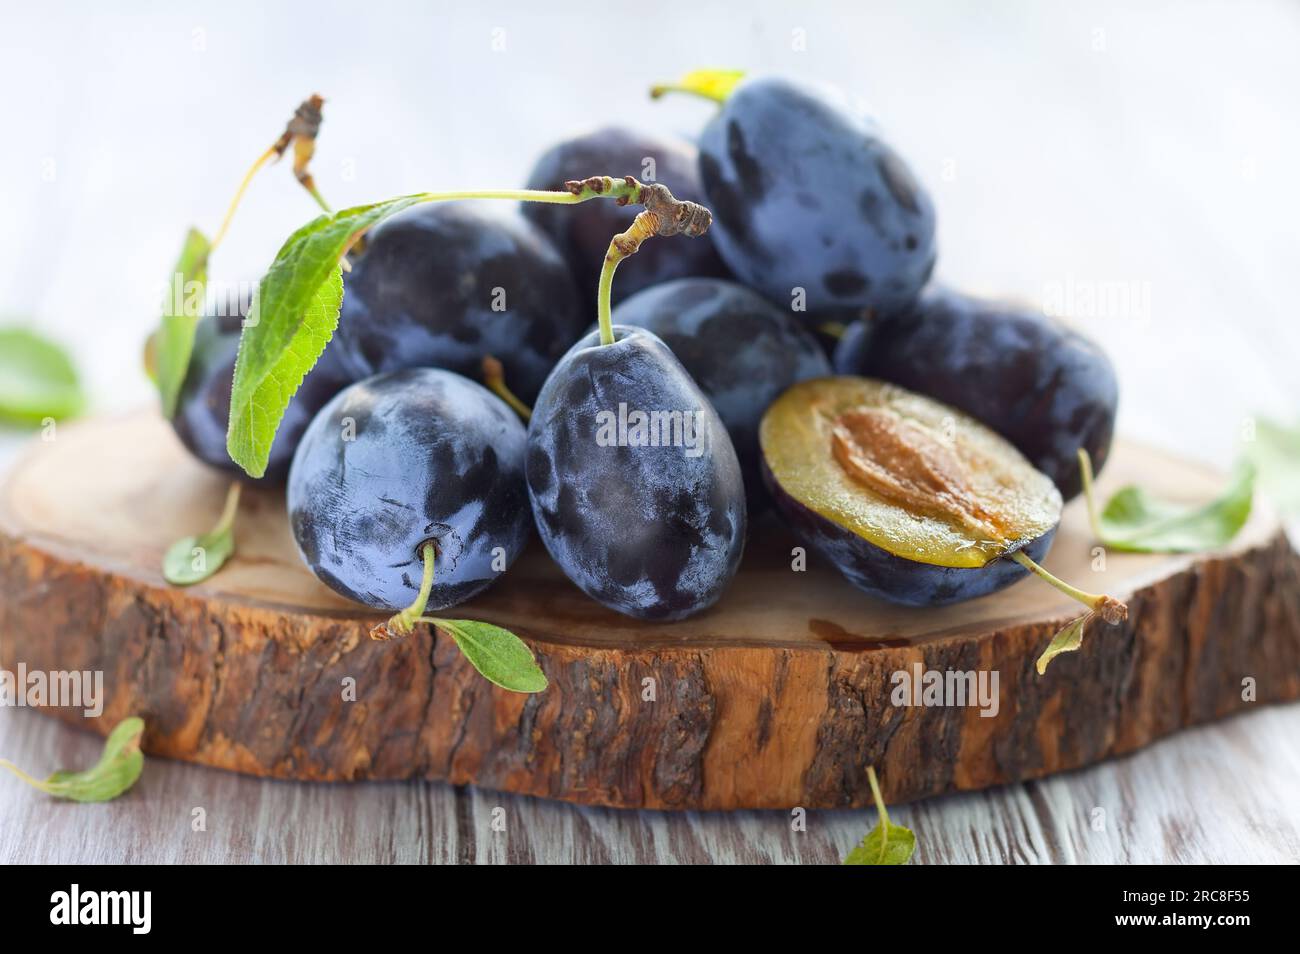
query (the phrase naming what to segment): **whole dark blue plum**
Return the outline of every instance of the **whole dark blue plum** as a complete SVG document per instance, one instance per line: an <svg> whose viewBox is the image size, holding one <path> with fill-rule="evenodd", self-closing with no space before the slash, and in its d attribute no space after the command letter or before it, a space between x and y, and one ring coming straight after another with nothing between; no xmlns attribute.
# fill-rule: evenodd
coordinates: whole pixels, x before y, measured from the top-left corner
<svg viewBox="0 0 1300 954"><path fill-rule="evenodd" d="M526 188L559 191L567 180L581 180L594 175L633 176L644 182L662 182L679 199L704 203L699 177L696 148L688 142L618 127L608 127L556 144L539 158L528 178ZM594 309L597 281L611 239L628 228L639 209L606 200L592 200L576 206L524 203L521 212L549 235L567 258L589 315ZM648 243L637 256L620 265L618 283L612 292L615 304L641 289L666 280L690 276L726 277L729 273L707 235L690 242ZM654 160L652 170L646 160Z"/></svg>
<svg viewBox="0 0 1300 954"><path fill-rule="evenodd" d="M425 543L436 544L434 585L426 608L436 610L456 605L488 587L523 550L532 526L524 480L525 430L512 410L483 386L445 370L411 369L375 376L348 387L327 404L311 422L295 454L287 486L287 508L299 555L319 579L341 595L378 609L399 610L409 606L419 593L423 570L421 552Z"/></svg>
<svg viewBox="0 0 1300 954"><path fill-rule="evenodd" d="M293 454L302 435L316 412L331 398L356 378L338 362L336 349L329 347L306 377L286 409L270 451L266 472L262 478L253 481L230 459L227 449L227 435L234 370L243 315L232 307L227 313L203 316L197 324L193 349L172 422L174 431L187 449L202 462L252 483L280 483L286 477Z"/></svg>
<svg viewBox="0 0 1300 954"><path fill-rule="evenodd" d="M457 202L418 207L395 217L376 229L348 275L335 345L343 351L339 359L362 375L416 367L441 367L479 380L483 356L491 354L501 361L510 387L524 402L534 398L555 362L582 333L587 321L565 259L539 228L515 214L500 214L476 203Z"/></svg>
<svg viewBox="0 0 1300 954"><path fill-rule="evenodd" d="M681 620L715 603L739 567L746 531L744 488L735 451L717 413L666 344L643 329L617 325L614 344L600 345L598 331L585 336L557 365L536 402L528 431L527 479L538 530L551 556L575 584L607 607L640 619Z"/></svg>
<svg viewBox="0 0 1300 954"><path fill-rule="evenodd" d="M735 276L779 304L788 305L795 288L804 288L809 312L848 307L870 307L881 313L897 310L915 298L929 277L936 259L934 208L926 191L917 183L904 161L882 140L876 127L850 110L842 98L822 88L779 78L758 78L741 82L702 132L700 143L700 169L707 202L715 217L714 242Z"/></svg>
<svg viewBox="0 0 1300 954"><path fill-rule="evenodd" d="M642 290L615 309L614 321L646 329L664 341L711 402L727 430L739 460L751 514L767 504L761 477L757 429L765 409L783 390L800 380L831 375L831 366L817 340L791 314L776 307L754 291L731 281L707 278L684 278Z"/></svg>
<svg viewBox="0 0 1300 954"><path fill-rule="evenodd" d="M766 412L760 430L765 480L778 508L793 532L862 590L874 596L907 606L939 606L987 595L1026 576L1028 571L1009 556L1019 549L1037 562L1047 554L1060 518L1062 498L1048 477L1034 469L1009 442L956 409L883 382L857 377L831 377L802 382L787 390Z"/></svg>
<svg viewBox="0 0 1300 954"><path fill-rule="evenodd" d="M1097 345L1056 320L1018 306L986 301L942 289L928 291L911 310L878 322L869 334L864 329L845 336L835 354L836 371L879 378L927 395L962 410L1007 438L1040 470L1052 478L1067 501L1082 489L1077 450L1087 450L1097 471L1105 464L1111 445L1118 402L1118 385L1113 365Z"/></svg>

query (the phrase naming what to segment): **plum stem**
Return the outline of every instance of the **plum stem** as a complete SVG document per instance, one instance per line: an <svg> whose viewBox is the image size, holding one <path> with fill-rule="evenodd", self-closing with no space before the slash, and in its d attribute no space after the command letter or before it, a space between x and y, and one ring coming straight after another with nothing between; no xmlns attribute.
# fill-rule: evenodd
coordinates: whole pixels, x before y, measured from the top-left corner
<svg viewBox="0 0 1300 954"><path fill-rule="evenodd" d="M521 400L510 390L505 381L504 369L500 361L492 355L485 355L482 361L482 368L486 386L509 405L525 422L530 421L532 412L530 407Z"/></svg>
<svg viewBox="0 0 1300 954"><path fill-rule="evenodd" d="M1103 594L1092 594L1072 586L1053 575L1021 550L1010 553L1011 558L1052 586L1096 612L1109 624L1114 625L1127 618L1127 606L1123 602Z"/></svg>
<svg viewBox="0 0 1300 954"><path fill-rule="evenodd" d="M264 152L250 167L246 172L235 194L230 203L220 226L209 246L208 255L210 256L221 243L226 236L235 213L250 183L257 173L268 163L279 156L274 145Z"/></svg>
<svg viewBox="0 0 1300 954"><path fill-rule="evenodd" d="M1080 447L1077 452L1080 469L1082 486L1085 497L1091 527L1095 538L1100 541L1104 539L1094 494L1093 481L1093 472L1090 457L1086 449Z"/></svg>
<svg viewBox="0 0 1300 954"><path fill-rule="evenodd" d="M410 635L415 624L423 615L433 586L436 551L436 544L430 541L423 544L421 552L423 563L423 574L420 589L412 604L372 630L370 634L373 639L383 640Z"/></svg>

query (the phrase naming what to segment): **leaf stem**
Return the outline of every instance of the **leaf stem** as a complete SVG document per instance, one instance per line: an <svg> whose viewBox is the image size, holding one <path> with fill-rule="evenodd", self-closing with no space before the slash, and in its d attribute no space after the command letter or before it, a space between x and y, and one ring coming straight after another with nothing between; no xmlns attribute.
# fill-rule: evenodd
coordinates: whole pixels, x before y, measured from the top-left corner
<svg viewBox="0 0 1300 954"><path fill-rule="evenodd" d="M1021 550L1010 553L1011 558L1052 586L1096 612L1110 624L1116 624L1127 617L1127 606L1123 602L1102 594L1092 594L1074 587L1053 575Z"/></svg>
<svg viewBox="0 0 1300 954"><path fill-rule="evenodd" d="M377 640L408 635L424 613L433 586L436 554L436 544L430 541L423 544L421 556L423 561L423 574L420 589L414 601L408 607L391 617L386 623L374 628L370 635Z"/></svg>
<svg viewBox="0 0 1300 954"><path fill-rule="evenodd" d="M1082 486L1085 497L1091 528L1096 539L1100 542L1104 542L1099 516L1094 495L1093 478L1093 472L1089 452L1080 446L1077 453L1080 469Z"/></svg>
<svg viewBox="0 0 1300 954"><path fill-rule="evenodd" d="M867 770L868 780L876 807L877 807L882 828L882 834L887 834L889 819L885 802L883 798L876 774L873 766L868 766Z"/></svg>
<svg viewBox="0 0 1300 954"><path fill-rule="evenodd" d="M482 361L482 367L486 386L509 405L525 422L530 421L532 412L530 407L521 400L510 390L505 381L504 369L500 361L492 355L485 355Z"/></svg>
<svg viewBox="0 0 1300 954"><path fill-rule="evenodd" d="M217 523L210 533L215 536L229 531L232 527L237 514L243 484L238 480L234 480L228 490L223 509Z"/></svg>
<svg viewBox="0 0 1300 954"><path fill-rule="evenodd" d="M5 759L0 759L0 767L6 768L20 779L30 785L42 791L49 793L51 789L48 784L29 775L9 760Z"/></svg>
<svg viewBox="0 0 1300 954"><path fill-rule="evenodd" d="M252 165L247 171L228 207L222 222L209 246L208 253L210 257L225 237L235 213L251 181L260 170L279 155L276 149L273 145L265 151Z"/></svg>

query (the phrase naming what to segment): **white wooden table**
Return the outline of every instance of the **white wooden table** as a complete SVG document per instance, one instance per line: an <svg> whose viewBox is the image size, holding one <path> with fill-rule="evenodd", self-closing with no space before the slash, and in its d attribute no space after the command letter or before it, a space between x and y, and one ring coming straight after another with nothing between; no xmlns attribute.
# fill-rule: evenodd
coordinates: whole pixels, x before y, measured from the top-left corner
<svg viewBox="0 0 1300 954"><path fill-rule="evenodd" d="M759 3L751 17L682 0L654 4L665 32L645 48L581 23L589 8L581 3L465 5L382 3L328 7L317 17L249 2L109 9L86 2L6 11L0 42L0 86L40 93L6 98L0 117L11 134L0 152L0 319L25 314L74 347L100 411L135 406L151 398L138 366L139 345L155 320L157 288L189 223L213 229L244 166L270 142L297 101L316 88L329 99L315 170L323 192L338 206L419 189L518 184L538 151L566 132L614 120L691 133L708 115L704 103L645 101L646 85L694 66L721 64L818 76L861 94L931 190L940 209L940 277L951 284L1057 306L1108 348L1121 372L1124 432L1226 466L1253 412L1293 418L1300 409L1300 323L1295 322L1296 243L1300 8L1291 3L1166 5L1001 3L989 9L957 3ZM137 789L114 804L79 806L56 802L0 777L0 861L837 861L875 821L869 813L813 812L799 834L784 813L666 814L595 810L433 784L310 785L268 782L152 759ZM1290 705L1187 731L1126 759L1045 781L899 807L894 814L917 831L919 862L1294 862L1300 859L1300 707ZM315 212L281 168L255 183L212 277L255 279L287 233ZM94 761L100 742L26 710L0 710L0 754L37 773ZM1091 308L1089 294L1127 291L1118 307ZM195 808L205 809L206 832L190 829ZM0 464L18 438L0 435ZM505 831L492 829L495 808L504 808Z"/></svg>

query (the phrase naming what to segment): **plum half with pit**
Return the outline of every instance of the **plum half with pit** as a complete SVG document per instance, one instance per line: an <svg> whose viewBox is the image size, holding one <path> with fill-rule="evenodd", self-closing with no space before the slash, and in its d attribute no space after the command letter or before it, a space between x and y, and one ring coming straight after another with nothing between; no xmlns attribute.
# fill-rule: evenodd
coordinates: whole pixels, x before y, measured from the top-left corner
<svg viewBox="0 0 1300 954"><path fill-rule="evenodd" d="M1105 465L1111 445L1118 403L1118 385L1115 370L1105 353L1094 343L1057 320L1023 307L985 300L943 289L929 290L912 309L867 326L855 325L846 332L834 356L837 373L879 378L926 395L964 411L1008 439L1039 469L1054 480L1066 501L1076 496L1082 487L1078 458L1079 448L1087 451L1097 472Z"/></svg>
<svg viewBox="0 0 1300 954"><path fill-rule="evenodd" d="M485 388L449 371L434 369L410 369L371 377L340 392L313 419L295 452L287 487L287 507L292 530L301 558L319 579L342 596L378 609L399 610L409 606L419 593L424 568L422 552L427 543L435 546L433 585L426 608L440 610L467 600L493 583L525 548L532 527L524 476L526 433L515 412Z"/></svg>
<svg viewBox="0 0 1300 954"><path fill-rule="evenodd" d="M1047 553L1060 519L1062 500L1051 479L1039 472L1006 440L962 412L898 387L873 379L841 376L794 384L768 410L759 429L765 476L777 506L794 532L859 588L876 597L908 606L941 606L989 594L1025 576L1028 570L1010 557L1019 550L1036 562Z"/></svg>
<svg viewBox="0 0 1300 954"><path fill-rule="evenodd" d="M584 179L595 172L634 176L646 182L663 182L678 199L703 203L695 145L676 139L612 125L558 143L540 157L528 177L527 189L562 190L567 181ZM596 286L611 236L628 229L637 212L636 208L605 201L585 203L576 207L541 203L525 203L521 213L548 234L567 259L585 304L595 305L595 297L586 298ZM651 244L620 267L618 286L612 291L615 304L642 289L661 282L689 276L725 277L730 274L707 235L690 242Z"/></svg>
<svg viewBox="0 0 1300 954"><path fill-rule="evenodd" d="M465 202L429 205L409 210L387 221L370 235L345 282L345 293L334 343L341 361L359 377L408 368L442 368L479 380L483 358L489 354L501 362L511 389L524 401L532 401L556 361L582 333L588 322L564 258L541 230L516 214L501 214L479 204Z"/></svg>
<svg viewBox="0 0 1300 954"><path fill-rule="evenodd" d="M703 131L699 144L701 181L715 220L714 241L725 262L739 279L781 305L789 304L796 289L803 289L809 312L868 307L880 314L896 310L912 301L930 277L936 259L934 206L901 157L884 141L875 125L857 113L833 90L777 77L760 77L741 81Z"/></svg>
<svg viewBox="0 0 1300 954"><path fill-rule="evenodd" d="M685 278L644 289L615 308L613 317L617 323L645 328L664 342L707 396L726 428L739 458L750 514L767 505L759 467L758 429L764 410L782 391L798 381L831 375L831 366L816 338L793 316L777 307L752 290L727 279Z"/></svg>
<svg viewBox="0 0 1300 954"><path fill-rule="evenodd" d="M190 453L204 463L244 481L256 483L283 483L297 444L313 417L328 400L356 379L338 360L337 349L328 347L290 400L272 443L264 476L254 480L232 461L227 450L227 436L234 371L243 317L239 309L230 308L227 313L205 315L197 324L190 361L171 423L177 436Z"/></svg>
<svg viewBox="0 0 1300 954"><path fill-rule="evenodd" d="M585 337L558 363L535 404L528 430L527 482L539 534L557 565L589 596L624 615L653 620L677 620L703 610L717 601L739 566L746 533L746 509L740 467L727 432L711 404L667 346L649 331L615 324L612 343L602 345L599 331Z"/></svg>

